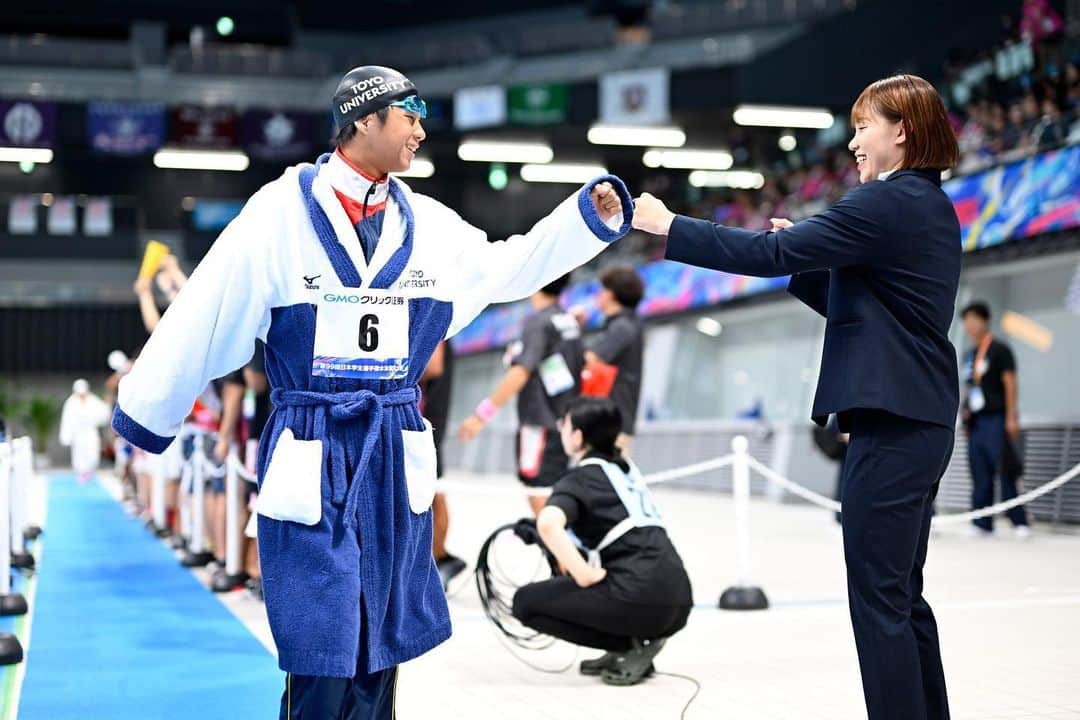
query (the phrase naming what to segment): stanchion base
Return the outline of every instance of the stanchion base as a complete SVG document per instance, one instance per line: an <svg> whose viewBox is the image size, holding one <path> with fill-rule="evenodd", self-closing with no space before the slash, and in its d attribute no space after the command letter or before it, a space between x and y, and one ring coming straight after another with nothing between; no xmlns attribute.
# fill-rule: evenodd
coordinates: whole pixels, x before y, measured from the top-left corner
<svg viewBox="0 0 1080 720"><path fill-rule="evenodd" d="M23 534L25 541L32 541L37 539L43 534L43 529L38 526L27 526L24 530Z"/></svg>
<svg viewBox="0 0 1080 720"><path fill-rule="evenodd" d="M751 586L745 587L729 587L722 594L719 600L719 608L729 610L760 610L767 609L769 604L766 596L762 588Z"/></svg>
<svg viewBox="0 0 1080 720"><path fill-rule="evenodd" d="M12 568L23 569L30 569L34 568L36 563L35 558L31 554L23 552L12 552L10 564Z"/></svg>
<svg viewBox="0 0 1080 720"><path fill-rule="evenodd" d="M4 595L0 595L0 616L9 616L22 615L28 613L28 605L24 596L18 593L11 593Z"/></svg>
<svg viewBox="0 0 1080 720"><path fill-rule="evenodd" d="M212 575L210 586L212 591L218 593L230 592L236 589L241 589L249 578L247 574L243 572L233 575L229 574L224 570L219 570Z"/></svg>
<svg viewBox="0 0 1080 720"><path fill-rule="evenodd" d="M15 635L6 633L0 633L0 665L9 665L18 663L23 660L23 649L18 639Z"/></svg>
<svg viewBox="0 0 1080 720"><path fill-rule="evenodd" d="M180 564L185 567L204 567L210 563L214 558L213 554L207 551L199 552L186 551L180 561Z"/></svg>
<svg viewBox="0 0 1080 720"><path fill-rule="evenodd" d="M187 545L187 540L181 535L173 535L170 544L173 549L180 550L186 549Z"/></svg>

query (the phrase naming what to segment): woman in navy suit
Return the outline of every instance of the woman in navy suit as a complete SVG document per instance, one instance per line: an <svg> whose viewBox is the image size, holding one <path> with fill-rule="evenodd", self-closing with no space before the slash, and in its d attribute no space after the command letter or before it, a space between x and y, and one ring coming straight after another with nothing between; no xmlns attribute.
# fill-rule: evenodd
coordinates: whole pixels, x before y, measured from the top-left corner
<svg viewBox="0 0 1080 720"><path fill-rule="evenodd" d="M942 102L933 86L917 76L897 75L873 83L860 94L850 113L855 132L849 145L858 165L860 184L827 211L796 224L774 219L772 231L752 232L672 214L658 199L644 193L635 204L634 227L668 237L666 258L702 267L753 276L791 276L789 291L827 319L821 371L812 416L820 424L836 412L841 430L852 434L844 469L842 522L850 609L870 720L945 720L949 712L935 619L923 595L923 574L934 498L952 452L959 388L955 350L948 339L961 267L960 227L952 205L940 186L940 172L955 165L959 151Z"/></svg>

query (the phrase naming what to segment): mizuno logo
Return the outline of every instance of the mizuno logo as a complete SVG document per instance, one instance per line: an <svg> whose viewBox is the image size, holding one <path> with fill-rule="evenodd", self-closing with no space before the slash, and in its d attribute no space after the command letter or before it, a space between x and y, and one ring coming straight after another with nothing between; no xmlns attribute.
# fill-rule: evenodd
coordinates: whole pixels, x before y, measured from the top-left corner
<svg viewBox="0 0 1080 720"><path fill-rule="evenodd" d="M310 276L302 276L308 286L309 285L313 284L315 280L321 277L321 273L320 275Z"/></svg>

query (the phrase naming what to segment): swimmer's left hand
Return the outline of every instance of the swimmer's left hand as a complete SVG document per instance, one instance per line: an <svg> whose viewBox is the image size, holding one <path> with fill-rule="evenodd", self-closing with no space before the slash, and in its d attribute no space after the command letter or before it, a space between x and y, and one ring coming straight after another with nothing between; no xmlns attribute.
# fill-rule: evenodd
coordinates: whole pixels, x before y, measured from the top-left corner
<svg viewBox="0 0 1080 720"><path fill-rule="evenodd" d="M622 207L619 195L613 188L609 182L602 182L594 186L590 194L594 207L601 219L606 222L617 215L622 214Z"/></svg>

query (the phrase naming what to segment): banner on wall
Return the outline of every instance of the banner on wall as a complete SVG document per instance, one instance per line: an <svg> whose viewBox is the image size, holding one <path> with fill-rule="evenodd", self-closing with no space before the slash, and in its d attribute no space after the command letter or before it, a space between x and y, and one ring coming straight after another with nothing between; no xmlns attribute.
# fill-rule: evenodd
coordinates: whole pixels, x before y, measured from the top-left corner
<svg viewBox="0 0 1080 720"><path fill-rule="evenodd" d="M459 130L467 130L506 124L507 118L507 101L505 89L501 86L485 86L481 87L465 88L456 91L453 98L454 127Z"/></svg>
<svg viewBox="0 0 1080 720"><path fill-rule="evenodd" d="M0 101L0 146L17 147L52 148L56 119L56 104L50 102L20 101Z"/></svg>
<svg viewBox="0 0 1080 720"><path fill-rule="evenodd" d="M74 196L56 196L48 209L47 222L47 231L50 235L65 236L74 235L76 230L76 202Z"/></svg>
<svg viewBox="0 0 1080 720"><path fill-rule="evenodd" d="M786 289L789 277L756 278L719 272L668 261L657 261L636 268L646 287L646 294L636 310L643 317L655 317L718 304L739 298ZM454 338L454 348L457 353L466 354L499 348L517 339L522 323L533 312L528 301L490 307ZM580 307L586 311L586 328L599 328L605 319L596 302L600 289L599 280L571 285L560 297L562 307Z"/></svg>
<svg viewBox="0 0 1080 720"><path fill-rule="evenodd" d="M237 200L197 199L191 212L191 222L194 229L205 232L216 232L221 230L240 214L245 201Z"/></svg>
<svg viewBox="0 0 1080 720"><path fill-rule="evenodd" d="M92 102L87 104L87 133L90 147L99 152L123 155L136 155L153 152L164 144L166 136L165 105L158 103L130 103Z"/></svg>
<svg viewBox="0 0 1080 720"><path fill-rule="evenodd" d="M600 85L600 118L602 122L623 125L646 125L663 123L669 119L669 84L670 74L667 68L650 69L621 72L603 76Z"/></svg>
<svg viewBox="0 0 1080 720"><path fill-rule="evenodd" d="M515 86L508 89L508 114L509 122L522 125L547 125L565 123L568 117L569 103L569 87L565 84L536 84L538 85Z"/></svg>
<svg viewBox="0 0 1080 720"><path fill-rule="evenodd" d="M1080 144L1067 147L944 182L943 188L953 202L960 223L963 248L968 251L989 247L1011 240L1029 237L1045 233L1080 227Z"/></svg>
<svg viewBox="0 0 1080 720"><path fill-rule="evenodd" d="M241 138L244 149L253 157L267 161L291 160L310 157L314 153L313 132L316 118L309 114L290 112L253 110L245 113L241 119Z"/></svg>
<svg viewBox="0 0 1080 720"><path fill-rule="evenodd" d="M14 235L32 235L37 233L38 226L37 213L40 206L39 195L15 195L10 202L8 216L8 233Z"/></svg>
<svg viewBox="0 0 1080 720"><path fill-rule="evenodd" d="M171 119L170 136L171 143L181 146L210 149L228 149L236 147L238 143L238 118L234 109L227 107L206 107L195 105L181 105L173 110Z"/></svg>
<svg viewBox="0 0 1080 720"><path fill-rule="evenodd" d="M113 219L111 198L106 197L94 197L89 199L83 215L83 235L90 237L101 237L111 235L113 231Z"/></svg>

